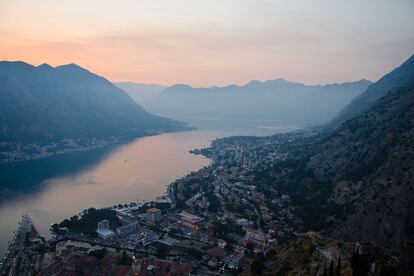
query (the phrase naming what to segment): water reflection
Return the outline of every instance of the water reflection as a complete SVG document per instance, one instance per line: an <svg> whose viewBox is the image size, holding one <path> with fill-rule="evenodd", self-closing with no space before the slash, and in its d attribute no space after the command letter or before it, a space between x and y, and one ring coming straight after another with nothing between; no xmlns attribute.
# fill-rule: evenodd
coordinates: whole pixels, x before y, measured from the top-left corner
<svg viewBox="0 0 414 276"><path fill-rule="evenodd" d="M68 157L68 166L74 169L87 165L81 172L68 174L68 170L62 170L66 175L47 179L37 186L37 191L14 197L8 200L3 199L0 208L0 246L3 251L22 213L29 212L42 234L47 233L50 224L75 214L91 206L98 207L105 207L120 203L142 200L150 200L165 193L165 186L178 177L209 164L209 160L203 157L187 153L192 148L207 146L214 137L221 136L219 133L194 131L194 132L173 133L139 139L128 144L103 152L89 152ZM54 169L50 170L45 162L41 160L40 164L34 164L30 169L37 170L37 178L22 178L18 182L35 181L39 177L56 173ZM46 173L40 174L43 169ZM100 157L102 161L96 162ZM94 166L89 165L95 162Z"/></svg>
<svg viewBox="0 0 414 276"><path fill-rule="evenodd" d="M45 160L36 162L27 168L17 166L9 173L3 172L7 177L7 181L13 181L13 174L19 183L15 192L28 184L33 184L30 193L19 193L15 197L1 200L0 209L0 250L3 251L15 228L19 217L26 212L30 214L41 233L46 235L51 223L58 222L79 212L91 206L98 208L112 206L116 204L140 200L151 200L165 193L166 185L178 178L209 164L210 160L203 157L190 154L188 150L208 146L214 138L242 134L252 133L205 131L193 131L189 132L174 133L142 138L125 145L100 151L86 152L68 156L62 156L63 160Z"/></svg>
<svg viewBox="0 0 414 276"><path fill-rule="evenodd" d="M7 165L0 165L0 205L16 196L19 196L25 193L31 193L36 192L42 189L43 180L60 176L69 175L89 168L94 166L112 152L117 147L113 146L85 152L79 152L51 157L46 159L28 161L24 162L19 162Z"/></svg>

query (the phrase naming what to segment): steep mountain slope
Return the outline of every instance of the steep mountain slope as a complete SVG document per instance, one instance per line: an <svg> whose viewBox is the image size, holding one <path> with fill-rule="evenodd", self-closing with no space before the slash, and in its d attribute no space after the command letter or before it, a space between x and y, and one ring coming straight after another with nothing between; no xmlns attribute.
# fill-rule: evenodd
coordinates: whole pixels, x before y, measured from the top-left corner
<svg viewBox="0 0 414 276"><path fill-rule="evenodd" d="M171 86L158 96L147 102L145 108L155 113L173 116L215 118L220 119L255 120L260 121L273 120L300 125L320 123L328 121L353 98L363 92L372 83L366 80L339 84L317 85L307 85L287 81L283 79L276 79L263 82L257 81L252 81L243 86L232 85L224 87L196 88L182 84Z"/></svg>
<svg viewBox="0 0 414 276"><path fill-rule="evenodd" d="M414 91L414 81L405 87L384 97L370 110L358 117L347 122L318 149L318 153L312 157L309 166L318 178L333 183L333 189L329 199L340 209L345 210L340 222L335 221L329 231L334 235L346 239L363 239L398 248L402 245L405 239L414 237Z"/></svg>
<svg viewBox="0 0 414 276"><path fill-rule="evenodd" d="M297 160L294 166L285 168L284 174L289 176L273 181L284 184L284 188L292 197L307 227L319 230L327 229L333 236L347 240L368 240L398 249L403 243L405 239L414 237L414 109L414 83L384 97L370 110L344 124L334 133L316 144L312 154Z"/></svg>
<svg viewBox="0 0 414 276"><path fill-rule="evenodd" d="M123 90L129 94L137 103L142 104L143 104L151 100L163 92L167 87L167 86L160 85L156 84L145 84L130 82L114 82L115 85Z"/></svg>
<svg viewBox="0 0 414 276"><path fill-rule="evenodd" d="M331 124L333 127L338 126L345 121L354 117L369 109L376 101L385 95L390 91L396 88L404 86L411 78L414 73L414 54L406 61L400 66L389 73L373 84L363 93L357 97L348 105L341 111Z"/></svg>
<svg viewBox="0 0 414 276"><path fill-rule="evenodd" d="M333 237L350 241L367 240L399 250L406 239L414 239L414 73L408 75L401 71L402 77L395 73L393 79L399 84L402 78L407 82L400 88L389 81L390 90L369 109L353 119L349 120L332 132L327 132L311 138L312 143L305 139L291 154L289 158L264 169L257 176L256 181L261 188L276 187L279 192L289 194L297 214L304 221L303 230L322 230Z"/></svg>
<svg viewBox="0 0 414 276"><path fill-rule="evenodd" d="M169 131L183 127L180 123L150 114L137 104L123 91L112 84L104 78L96 75L74 64L65 65L54 68L46 64L36 67L23 62L0 62L0 124L0 141L25 142L53 141L65 138L84 138L114 136L137 136L149 134L161 131Z"/></svg>
<svg viewBox="0 0 414 276"><path fill-rule="evenodd" d="M257 256L250 268L246 268L241 275L247 276L259 274L257 270L262 270L260 275L285 275L289 276L304 275L323 275L325 268L328 276L331 263L334 269L334 275L338 275L337 272L344 276L352 275L352 271L350 261L353 248L353 244L341 244L339 249L337 241L324 237L317 233L313 232L308 232L297 236L286 246L279 252L268 252L264 257ZM328 252L332 259L332 261L325 258L322 252ZM339 255L341 260L338 267Z"/></svg>

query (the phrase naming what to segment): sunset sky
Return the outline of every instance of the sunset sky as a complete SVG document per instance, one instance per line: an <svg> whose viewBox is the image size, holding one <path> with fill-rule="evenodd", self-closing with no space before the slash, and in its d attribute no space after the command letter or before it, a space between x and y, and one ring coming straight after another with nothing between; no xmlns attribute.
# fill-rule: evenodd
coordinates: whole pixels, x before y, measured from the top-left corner
<svg viewBox="0 0 414 276"><path fill-rule="evenodd" d="M129 81L164 84L187 83L196 86L243 84L253 79L264 80L282 77L289 80L314 84L318 83L352 81L364 78L375 80L388 71L398 65L414 53L414 1L389 1L385 0L355 1L316 1L204 0L147 0L106 0L0 0L0 60L22 60L35 65L47 63L53 66L70 63L76 63L112 81Z"/></svg>

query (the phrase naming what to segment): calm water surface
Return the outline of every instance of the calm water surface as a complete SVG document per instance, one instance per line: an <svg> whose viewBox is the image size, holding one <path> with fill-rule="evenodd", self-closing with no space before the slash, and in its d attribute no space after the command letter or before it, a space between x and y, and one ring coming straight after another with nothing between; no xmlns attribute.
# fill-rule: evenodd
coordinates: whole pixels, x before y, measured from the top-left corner
<svg viewBox="0 0 414 276"><path fill-rule="evenodd" d="M42 170L47 171L51 168L56 167L63 169L72 167L77 164L81 164L80 168L74 167L69 174L64 170L55 172L53 177L39 175L36 179L20 179L19 185L23 186L29 184L36 187L32 190L18 193L9 199L0 199L0 251L3 252L15 229L20 216L26 212L31 216L41 234L47 236L50 225L78 213L86 208L93 207L99 208L112 206L116 204L140 200L140 201L151 200L165 194L167 185L176 179L209 164L211 161L201 156L192 155L188 151L195 148L206 147L216 138L240 134L253 134L249 132L200 131L193 131L189 132L172 133L138 139L128 144L117 147L103 154L93 157L96 159L91 166L84 160L93 159L90 155L97 155L97 152L87 152L71 156L70 160L58 161L48 160L25 166L14 168L14 173L3 172L3 176L15 177L18 182L18 175L31 175L30 171L39 174ZM268 133L260 133L254 132L254 134L270 134Z"/></svg>

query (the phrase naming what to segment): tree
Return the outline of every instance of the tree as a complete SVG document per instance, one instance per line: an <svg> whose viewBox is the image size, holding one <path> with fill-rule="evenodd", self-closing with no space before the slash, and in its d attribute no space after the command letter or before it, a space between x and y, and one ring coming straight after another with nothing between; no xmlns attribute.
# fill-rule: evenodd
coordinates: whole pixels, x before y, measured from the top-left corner
<svg viewBox="0 0 414 276"><path fill-rule="evenodd" d="M359 254L358 250L357 250L352 254L351 261L352 275L355 276L363 276L367 275L370 267L369 259L365 256Z"/></svg>
<svg viewBox="0 0 414 276"><path fill-rule="evenodd" d="M254 250L254 246L253 243L249 242L246 244L246 249L248 254L252 254Z"/></svg>
<svg viewBox="0 0 414 276"><path fill-rule="evenodd" d="M270 249L266 254L266 258L270 258L276 255L276 251L274 249Z"/></svg>
<svg viewBox="0 0 414 276"><path fill-rule="evenodd" d="M95 256L98 260L102 260L105 256L107 252L108 251L104 248L105 249L99 249L89 252L89 256Z"/></svg>
<svg viewBox="0 0 414 276"><path fill-rule="evenodd" d="M265 261L263 253L259 253L257 256L257 257L253 262L251 266L251 268L252 272L256 275L261 275L265 267L264 261L265 263Z"/></svg>
<svg viewBox="0 0 414 276"><path fill-rule="evenodd" d="M51 227L51 231L56 234L59 234L59 225L56 223L54 223Z"/></svg>
<svg viewBox="0 0 414 276"><path fill-rule="evenodd" d="M264 268L264 262L261 260L256 260L252 263L251 268L253 273L257 275L259 275L263 272Z"/></svg>
<svg viewBox="0 0 414 276"><path fill-rule="evenodd" d="M160 255L165 255L167 254L169 250L167 246L159 246L157 249L157 253Z"/></svg>
<svg viewBox="0 0 414 276"><path fill-rule="evenodd" d="M229 243L227 243L224 248L228 254L230 252L233 250L233 246Z"/></svg>
<svg viewBox="0 0 414 276"><path fill-rule="evenodd" d="M123 265L127 265L129 260L127 253L124 251L122 251L121 259L120 264Z"/></svg>
<svg viewBox="0 0 414 276"><path fill-rule="evenodd" d="M25 235L24 241L24 245L26 248L29 244L30 238L30 232L26 232Z"/></svg>
<svg viewBox="0 0 414 276"><path fill-rule="evenodd" d="M336 268L336 276L340 276L341 272L340 274L341 268L341 255L339 255L339 256Z"/></svg>
<svg viewBox="0 0 414 276"><path fill-rule="evenodd" d="M329 276L334 276L334 265L333 260L332 258L330 265L329 272Z"/></svg>

